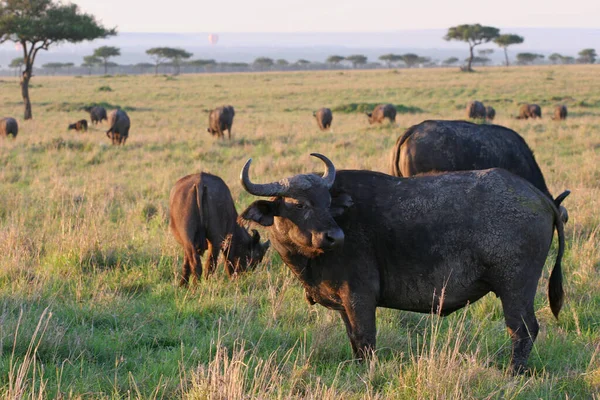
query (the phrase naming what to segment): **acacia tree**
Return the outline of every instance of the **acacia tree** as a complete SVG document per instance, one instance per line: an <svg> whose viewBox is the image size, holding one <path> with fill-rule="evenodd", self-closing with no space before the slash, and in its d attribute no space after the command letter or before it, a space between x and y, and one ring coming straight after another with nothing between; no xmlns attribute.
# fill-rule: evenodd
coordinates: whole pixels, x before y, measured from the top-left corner
<svg viewBox="0 0 600 400"><path fill-rule="evenodd" d="M341 62L345 60L345 57L337 55L331 55L326 59L326 63L335 65L336 66Z"/></svg>
<svg viewBox="0 0 600 400"><path fill-rule="evenodd" d="M426 57L421 57L416 54L412 53L408 53L401 56L401 60L405 63L408 68L412 68L416 65L426 63L430 61L430 58Z"/></svg>
<svg viewBox="0 0 600 400"><path fill-rule="evenodd" d="M15 70L15 77L18 69L20 75L22 71L22 67L24 66L24 59L21 57L17 57L19 58L14 58L9 65L10 68L14 68Z"/></svg>
<svg viewBox="0 0 600 400"><path fill-rule="evenodd" d="M466 71L470 72L474 71L471 66L474 58L474 47L491 41L495 38L499 36L499 29L491 26L483 26L479 24L465 24L449 28L447 33L444 39L448 41L454 40L468 43L469 47L470 55L466 69Z"/></svg>
<svg viewBox="0 0 600 400"><path fill-rule="evenodd" d="M592 64L594 64L597 57L597 53L596 53L595 49L589 48L588 49L584 49L579 52L578 55L579 55L578 62Z"/></svg>
<svg viewBox="0 0 600 400"><path fill-rule="evenodd" d="M274 61L270 58L266 57L260 57L256 59L255 59L253 63L254 66L259 68L260 69L266 68L270 68L274 65Z"/></svg>
<svg viewBox="0 0 600 400"><path fill-rule="evenodd" d="M152 57L155 61L156 65L155 70L155 74L159 73L158 72L158 66L166 61L166 60L170 60L170 64L175 68L174 75L178 75L180 72L181 61L185 59L191 58L193 54L179 48L161 47L151 48L145 52Z"/></svg>
<svg viewBox="0 0 600 400"><path fill-rule="evenodd" d="M363 65L367 63L367 57L363 55L351 55L347 57L344 59L352 63L353 67L354 68L355 68L360 65Z"/></svg>
<svg viewBox="0 0 600 400"><path fill-rule="evenodd" d="M52 72L52 75L55 75L57 70L60 68L61 68L65 65L63 63L57 62L51 62L42 65L42 68L53 71Z"/></svg>
<svg viewBox="0 0 600 400"><path fill-rule="evenodd" d="M115 29L108 29L99 24L92 15L82 13L76 4L64 4L50 0L0 0L0 43L7 41L12 41L20 44L23 52L24 66L20 79L21 91L24 104L24 120L32 119L32 111L29 93L29 83L32 76L34 62L39 50L47 50L50 46L63 42L77 43L117 34Z"/></svg>
<svg viewBox="0 0 600 400"><path fill-rule="evenodd" d="M287 60L283 59L277 59L276 61L276 65L280 67L285 67L289 65L289 62Z"/></svg>
<svg viewBox="0 0 600 400"><path fill-rule="evenodd" d="M94 50L93 55L103 60L104 70L105 76L108 72L109 62L109 58L113 57L120 56L120 49L116 47L107 46L103 46Z"/></svg>
<svg viewBox="0 0 600 400"><path fill-rule="evenodd" d="M150 56L154 61L155 69L155 75L157 75L159 66L167 60L168 58L166 54L168 48L166 47L157 47L146 50L146 54Z"/></svg>
<svg viewBox="0 0 600 400"><path fill-rule="evenodd" d="M450 57L442 62L443 65L451 65L456 63L460 60L456 57Z"/></svg>
<svg viewBox="0 0 600 400"><path fill-rule="evenodd" d="M514 34L502 34L493 39L494 43L500 47L503 48L505 56L505 63L507 67L510 65L508 56L507 51L508 46L514 45L516 44L520 44L524 42L524 37Z"/></svg>
<svg viewBox="0 0 600 400"><path fill-rule="evenodd" d="M389 69L392 65L394 63L402 60L402 56L401 55L393 54L389 53L391 54L385 54L379 57L379 61L380 60L385 62Z"/></svg>
<svg viewBox="0 0 600 400"><path fill-rule="evenodd" d="M85 56L83 59L82 67L88 68L88 74L91 75L93 67L102 63L101 59L93 55L88 55L90 56Z"/></svg>
<svg viewBox="0 0 600 400"><path fill-rule="evenodd" d="M533 53L520 53L516 56L518 64L523 65L527 65L532 63L536 61L536 60L543 59L544 55Z"/></svg>

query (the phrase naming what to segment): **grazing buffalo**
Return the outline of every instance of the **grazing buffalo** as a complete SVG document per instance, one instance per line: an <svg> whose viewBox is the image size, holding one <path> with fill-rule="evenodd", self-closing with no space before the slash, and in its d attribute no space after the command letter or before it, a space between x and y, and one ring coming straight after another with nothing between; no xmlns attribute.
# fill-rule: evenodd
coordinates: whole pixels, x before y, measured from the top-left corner
<svg viewBox="0 0 600 400"><path fill-rule="evenodd" d="M567 111L567 107L564 105L556 105L554 109L554 114L553 112L552 120L566 120L568 112Z"/></svg>
<svg viewBox="0 0 600 400"><path fill-rule="evenodd" d="M238 215L229 189L221 178L207 173L201 173L186 176L177 181L170 194L170 228L177 241L184 247L184 254L183 270L180 285L187 285L192 270L197 280L201 278L202 272L200 258L208 248L209 256L205 263L204 274L206 278L216 269L220 249L226 257L226 269L229 276L254 268L262 259L269 246L268 240L265 244L260 244L260 236L255 229L252 236L237 222Z"/></svg>
<svg viewBox="0 0 600 400"><path fill-rule="evenodd" d="M332 119L332 113L330 109L328 108L321 108L315 112L313 112L313 116L316 120L318 125L321 130L326 130L330 128L331 127Z"/></svg>
<svg viewBox="0 0 600 400"><path fill-rule="evenodd" d="M96 124L100 123L104 120L108 120L107 115L107 113L104 107L98 106L88 106L83 109L88 112L89 112L91 121L92 124Z"/></svg>
<svg viewBox="0 0 600 400"><path fill-rule="evenodd" d="M235 114L234 108L231 105L219 107L211 111L209 115L209 126L206 130L213 135L216 135L223 139L224 139L224 131L227 130L228 132L228 138L231 139L231 132L233 121Z"/></svg>
<svg viewBox="0 0 600 400"><path fill-rule="evenodd" d="M561 261L564 251L563 226L555 204L527 181L503 169L458 172L410 178L399 178L377 172L350 170L337 172L332 162L323 155L312 154L325 162L327 169L323 176L312 174L297 175L274 183L262 184L251 183L249 176L250 158L242 170L241 179L245 190L254 195L272 198L253 202L240 216L268 228L273 246L304 287L307 299L339 312L345 325L355 356L361 358L369 355L376 345L376 307L382 307L426 313L435 312L446 316L491 292L501 299L506 324L512 340L512 367L515 372L523 371L538 331L533 302L537 287L556 227L559 245L555 263L549 281L548 295L551 310L557 318L563 302Z"/></svg>
<svg viewBox="0 0 600 400"><path fill-rule="evenodd" d="M482 103L478 101L471 101L467 106L466 110L467 112L467 118L472 119L485 119L486 117L486 108L483 103Z"/></svg>
<svg viewBox="0 0 600 400"><path fill-rule="evenodd" d="M546 185L544 177L531 150L523 138L516 131L497 125L480 125L463 121L428 120L409 128L397 141L392 153L390 171L392 176L405 177L432 172L444 172L470 170L479 170L497 167L505 169L527 180L549 198L553 199ZM560 205L560 211L564 223L568 218L567 210Z"/></svg>
<svg viewBox="0 0 600 400"><path fill-rule="evenodd" d="M495 109L491 106L486 106L486 119L489 121L493 121L495 117L496 113Z"/></svg>
<svg viewBox="0 0 600 400"><path fill-rule="evenodd" d="M110 127L106 133L109 138L111 138L113 145L124 145L128 137L130 128L130 120L126 112L120 109L118 110L114 110L110 113L109 117L109 121Z"/></svg>
<svg viewBox="0 0 600 400"><path fill-rule="evenodd" d="M377 123L382 123L385 118L389 118L390 122L395 122L397 112L395 106L391 104L382 104L376 106L372 113L366 113L370 124Z"/></svg>
<svg viewBox="0 0 600 400"><path fill-rule="evenodd" d="M13 118L9 117L4 117L6 118L0 118L0 137L6 137L10 135L12 135L14 139L16 137L18 133L18 125L17 121Z"/></svg>
<svg viewBox="0 0 600 400"><path fill-rule="evenodd" d="M68 126L68 130L74 130L79 132L82 131L86 132L88 128L88 125L86 120L84 119L81 120L76 122L77 123L69 124Z"/></svg>
<svg viewBox="0 0 600 400"><path fill-rule="evenodd" d="M519 115L515 118L520 119L526 119L531 118L533 119L540 118L541 120L542 116L541 109L539 105L535 104L522 104L519 109Z"/></svg>

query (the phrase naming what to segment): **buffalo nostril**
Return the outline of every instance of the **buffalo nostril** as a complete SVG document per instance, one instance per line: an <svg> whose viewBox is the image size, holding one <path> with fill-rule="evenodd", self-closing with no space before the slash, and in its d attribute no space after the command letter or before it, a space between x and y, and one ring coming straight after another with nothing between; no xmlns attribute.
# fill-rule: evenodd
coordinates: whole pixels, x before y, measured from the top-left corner
<svg viewBox="0 0 600 400"><path fill-rule="evenodd" d="M333 247L333 246L337 246L343 244L344 240L344 234L342 230L340 229L336 229L330 231L325 234L325 238L328 244Z"/></svg>

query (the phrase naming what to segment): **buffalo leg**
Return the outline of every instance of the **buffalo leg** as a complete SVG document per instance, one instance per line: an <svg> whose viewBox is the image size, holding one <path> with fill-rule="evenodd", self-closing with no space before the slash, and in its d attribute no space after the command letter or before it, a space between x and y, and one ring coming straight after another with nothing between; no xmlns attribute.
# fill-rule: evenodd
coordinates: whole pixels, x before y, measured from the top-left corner
<svg viewBox="0 0 600 400"><path fill-rule="evenodd" d="M208 242L208 254L207 258L205 262L205 267L204 275L207 280L209 276L214 272L216 268L219 255L219 246L213 246L212 242Z"/></svg>
<svg viewBox="0 0 600 400"><path fill-rule="evenodd" d="M535 287L530 290L531 296L524 296L519 299L515 294L506 297L501 297L507 328L512 341L512 352L511 367L514 374L518 374L523 373L526 369L526 364L539 330L539 326L535 316L533 301L533 297L535 293Z"/></svg>
<svg viewBox="0 0 600 400"><path fill-rule="evenodd" d="M191 249L186 248L184 251L184 260L182 270L182 275L179 284L179 286L185 286L188 284L190 275L191 273L191 265L193 258L193 249L189 250Z"/></svg>
<svg viewBox="0 0 600 400"><path fill-rule="evenodd" d="M369 357L376 347L376 320L375 322L376 307L374 299L355 295L351 297L349 302L344 305L345 310L341 313L352 345L354 356L361 360Z"/></svg>

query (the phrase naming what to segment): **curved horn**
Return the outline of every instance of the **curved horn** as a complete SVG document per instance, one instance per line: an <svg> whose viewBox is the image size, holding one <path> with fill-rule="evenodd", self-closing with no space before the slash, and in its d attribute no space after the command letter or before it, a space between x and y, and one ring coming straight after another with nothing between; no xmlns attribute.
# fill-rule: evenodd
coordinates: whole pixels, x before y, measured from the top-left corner
<svg viewBox="0 0 600 400"><path fill-rule="evenodd" d="M328 189L331 188L335 180L336 170L334 165L328 158L321 154L317 153L311 153L310 155L314 157L318 158L324 162L327 168L327 169L322 178L324 181Z"/></svg>
<svg viewBox="0 0 600 400"><path fill-rule="evenodd" d="M244 189L249 193L256 196L263 196L267 197L274 196L284 196L289 189L277 182L270 183L266 184L255 184L250 181L249 176L249 170L252 159L250 158L246 163L243 168L241 172L240 177L241 183Z"/></svg>

